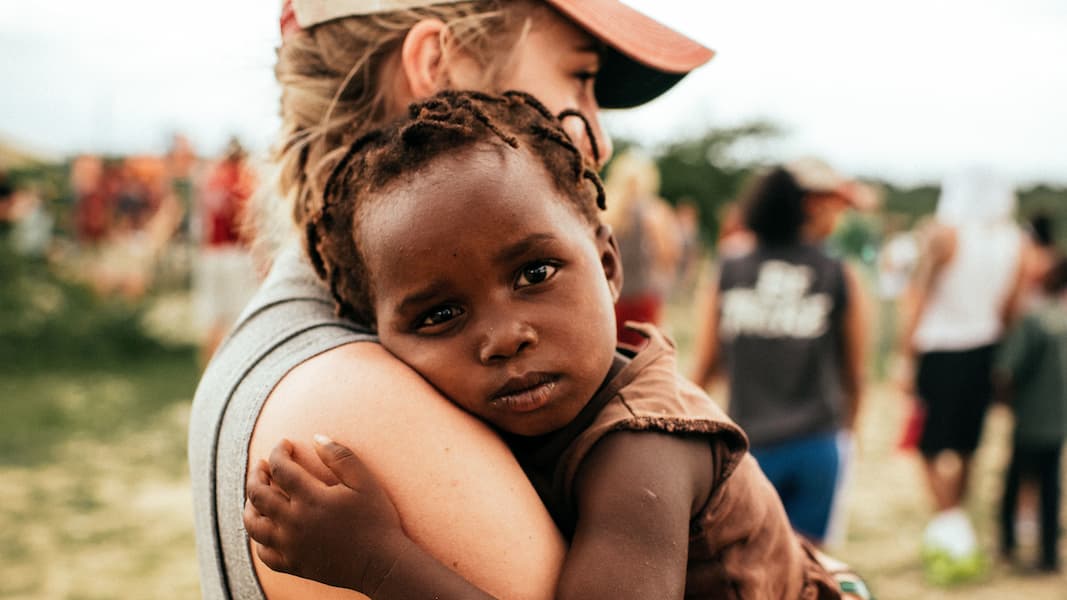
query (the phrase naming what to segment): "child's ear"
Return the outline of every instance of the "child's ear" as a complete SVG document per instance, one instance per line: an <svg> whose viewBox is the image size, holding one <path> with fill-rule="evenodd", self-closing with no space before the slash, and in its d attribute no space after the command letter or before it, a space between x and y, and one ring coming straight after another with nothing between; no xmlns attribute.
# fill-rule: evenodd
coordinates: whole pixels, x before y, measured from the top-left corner
<svg viewBox="0 0 1067 600"><path fill-rule="evenodd" d="M621 261L619 249L615 238L609 225L598 225L596 232L596 242L601 264L605 274L614 302L619 299L623 281L623 267Z"/></svg>

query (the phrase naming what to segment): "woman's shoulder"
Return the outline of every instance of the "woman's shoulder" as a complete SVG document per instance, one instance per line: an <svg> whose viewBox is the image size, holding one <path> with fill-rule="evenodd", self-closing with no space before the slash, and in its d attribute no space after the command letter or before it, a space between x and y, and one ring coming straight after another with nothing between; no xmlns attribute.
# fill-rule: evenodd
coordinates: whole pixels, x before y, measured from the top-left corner
<svg viewBox="0 0 1067 600"><path fill-rule="evenodd" d="M270 393L256 426L257 436L277 428L278 435L309 438L316 433L327 433L341 427L345 428L341 440L357 437L362 438L355 447L364 446L370 438L379 438L380 432L396 428L399 422L437 411L451 413L451 405L413 370L378 344L356 342L335 347L301 362L284 375Z"/></svg>

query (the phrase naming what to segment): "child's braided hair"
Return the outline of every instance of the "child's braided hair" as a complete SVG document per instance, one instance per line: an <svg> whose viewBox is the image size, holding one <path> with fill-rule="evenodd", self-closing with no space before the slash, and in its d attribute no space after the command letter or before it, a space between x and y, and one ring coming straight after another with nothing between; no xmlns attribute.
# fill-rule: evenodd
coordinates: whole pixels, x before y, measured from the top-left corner
<svg viewBox="0 0 1067 600"><path fill-rule="evenodd" d="M479 143L502 143L512 148L519 148L521 142L541 161L557 191L567 198L582 217L595 224L600 223L596 208L605 209L604 190L599 177L561 126L560 118L570 116L585 117L571 110L556 118L537 98L522 92L510 91L497 95L468 91L446 91L410 106L408 118L381 129L372 130L358 138L333 168L318 202L311 198L304 208L306 249L317 274L327 283L336 302L338 315L371 326L375 325L372 290L354 226L365 201L402 176L409 176L439 157Z"/></svg>

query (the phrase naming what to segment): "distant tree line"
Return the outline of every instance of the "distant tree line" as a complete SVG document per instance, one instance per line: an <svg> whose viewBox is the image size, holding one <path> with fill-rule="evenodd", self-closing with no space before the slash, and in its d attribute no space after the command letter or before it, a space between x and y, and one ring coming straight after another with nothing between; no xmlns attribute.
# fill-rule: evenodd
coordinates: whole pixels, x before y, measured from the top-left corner
<svg viewBox="0 0 1067 600"><path fill-rule="evenodd" d="M696 136L655 148L642 148L657 161L661 175L661 194L672 206L682 202L694 203L700 211L702 235L709 244L717 238L723 207L736 199L751 175L762 165L754 159L739 158L738 148L745 144L769 140L780 135L779 127L765 122L755 122L732 128L711 128ZM920 220L934 213L940 189L937 185L902 187L885 181L867 180L882 192L881 208L874 214L853 216L839 229L834 242L842 252L868 260L873 259L872 252L879 244L882 237L896 231L913 227ZM1020 222L1039 212L1054 218L1059 239L1067 242L1067 187L1042 184L1018 189ZM619 151L639 145L629 140L621 140L615 145Z"/></svg>

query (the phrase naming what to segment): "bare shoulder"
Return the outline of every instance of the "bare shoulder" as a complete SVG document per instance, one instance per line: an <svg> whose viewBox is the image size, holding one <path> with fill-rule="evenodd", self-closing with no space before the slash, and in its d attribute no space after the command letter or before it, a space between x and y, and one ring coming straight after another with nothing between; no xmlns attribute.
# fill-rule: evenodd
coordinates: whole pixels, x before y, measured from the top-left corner
<svg viewBox="0 0 1067 600"><path fill-rule="evenodd" d="M321 432L347 445L372 462L380 455L401 449L407 441L417 444L409 452L424 448L445 451L444 440L459 435L507 452L505 446L485 425L458 408L442 396L413 370L376 343L358 342L341 346L316 356L296 367L283 378L268 397L256 425L251 448L253 457L266 454L283 436L293 440L298 447L309 447L311 436Z"/></svg>
<svg viewBox="0 0 1067 600"><path fill-rule="evenodd" d="M476 585L499 596L527 598L551 598L565 550L560 534L508 448L485 424L453 405L415 372L376 343L358 342L335 348L301 364L285 376L270 394L257 422L249 450L250 466L263 457L284 437L293 441L297 453L312 453L311 438L320 432L352 448L381 482L396 505L406 532L431 554ZM259 563L256 571L276 581L263 584L288 586L293 578L271 573ZM318 476L329 479L324 466Z"/></svg>

